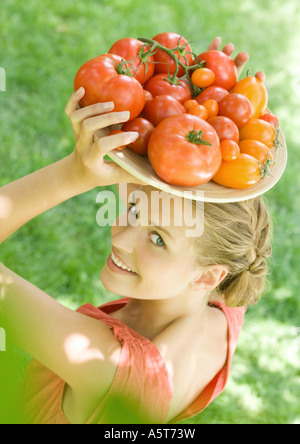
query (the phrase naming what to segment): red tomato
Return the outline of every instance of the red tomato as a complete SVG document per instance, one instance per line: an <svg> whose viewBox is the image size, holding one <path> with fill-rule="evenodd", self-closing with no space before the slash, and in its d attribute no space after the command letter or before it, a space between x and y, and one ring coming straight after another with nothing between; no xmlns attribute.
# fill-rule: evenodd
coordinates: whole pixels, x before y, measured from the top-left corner
<svg viewBox="0 0 300 444"><path fill-rule="evenodd" d="M215 73L211 70L207 68L199 68L194 71L191 77L191 79L194 85L200 88L205 88L211 85L215 80Z"/></svg>
<svg viewBox="0 0 300 444"><path fill-rule="evenodd" d="M191 187L200 185L209 181L214 175L220 167L222 160L219 139L214 129L204 120L189 114L182 114L163 120L155 129L150 138L148 146L148 157L157 175L166 182L174 185Z"/></svg>
<svg viewBox="0 0 300 444"><path fill-rule="evenodd" d="M163 46L167 48L172 49L177 47L186 45L185 48L186 53L184 54L183 53L179 54L179 51L175 51L174 53L177 58L183 65L187 66L191 66L193 63L193 56L187 53L192 51L191 47L187 44L187 40L183 37L175 33L171 33L166 32L155 35L157 36L152 38ZM168 73L168 68L170 74L175 74L176 65L175 61L167 53L162 50L158 50L154 55L155 65L155 74L162 73ZM179 70L176 77L180 77L184 75L184 69L179 66Z"/></svg>
<svg viewBox="0 0 300 444"><path fill-rule="evenodd" d="M131 150L140 155L147 155L148 142L151 135L155 127L151 122L143 118L137 118L129 122L127 122L122 126L122 130L126 132L131 131L138 132L139 136L137 140L127 146L131 149Z"/></svg>
<svg viewBox="0 0 300 444"><path fill-rule="evenodd" d="M150 121L155 127L164 119L173 115L177 115L183 113L187 113L184 107L179 101L175 99L171 96L166 95L162 95L155 97L146 103L143 113L146 119Z"/></svg>
<svg viewBox="0 0 300 444"><path fill-rule="evenodd" d="M241 189L250 187L256 184L260 179L260 168L259 161L253 157L247 154L240 153L238 157L234 160L230 161L223 160L221 166L213 178L213 181L220 185L228 187L233 188Z"/></svg>
<svg viewBox="0 0 300 444"><path fill-rule="evenodd" d="M268 94L266 88L264 84L260 79L255 76L248 76L237 83L233 88L232 93L242 94L248 98L252 105L253 111L253 118L257 118L261 116L261 115L265 110L267 106L268 98Z"/></svg>
<svg viewBox="0 0 300 444"><path fill-rule="evenodd" d="M143 109L145 102L145 95L141 84L134 78L127 75L118 74L117 70L117 66L122 60L120 56L111 54L104 54L88 61L80 68L75 77L74 82L74 91L78 90L82 86L85 90L85 95L80 102L83 107L96 103L113 101L115 105L113 112L126 111L130 111L130 121L138 116Z"/></svg>
<svg viewBox="0 0 300 444"><path fill-rule="evenodd" d="M271 124L275 128L277 124L277 128L280 128L280 123L278 117L271 113L267 113L258 118L266 121L267 122Z"/></svg>
<svg viewBox="0 0 300 444"><path fill-rule="evenodd" d="M240 153L240 149L238 144L234 141L233 140L225 139L220 144L222 155L222 159L226 161L230 161L234 160L238 157Z"/></svg>
<svg viewBox="0 0 300 444"><path fill-rule="evenodd" d="M147 92L144 88L145 99L145 103L148 101L153 99L153 98L152 94L148 91Z"/></svg>
<svg viewBox="0 0 300 444"><path fill-rule="evenodd" d="M144 89L150 92L154 97L160 95L169 95L173 97L182 103L186 101L191 99L191 92L187 84L183 82L179 84L175 85L170 83L167 79L166 74L157 74L150 79L144 86Z"/></svg>
<svg viewBox="0 0 300 444"><path fill-rule="evenodd" d="M249 100L244 95L238 94L229 94L223 98L219 103L219 115L228 117L236 124L238 128L245 126L249 122L251 118L253 113L252 106Z"/></svg>
<svg viewBox="0 0 300 444"><path fill-rule="evenodd" d="M237 81L237 71L236 66L233 60L227 55L221 51L215 50L208 50L198 56L199 61L205 61L206 65L205 67L211 70L215 73L215 80L213 85L219 86L229 91L234 87Z"/></svg>
<svg viewBox="0 0 300 444"><path fill-rule="evenodd" d="M121 56L124 60L129 61L132 68L132 73L135 73L134 76L142 85L153 76L154 72L154 57L150 55L146 57L143 55L150 49L144 43L136 39L132 38L123 38L114 43L108 52L111 54L115 54Z"/></svg>
<svg viewBox="0 0 300 444"><path fill-rule="evenodd" d="M267 159L273 161L273 157L269 149L265 144L261 142L256 140L247 139L239 142L240 152L248 154L257 159L263 164L264 164Z"/></svg>
<svg viewBox="0 0 300 444"><path fill-rule="evenodd" d="M256 118L250 120L248 124L239 130L240 136L240 140L244 140L248 139L257 140L265 144L269 148L273 148L276 137L276 131L274 127L270 123L265 121L261 119L254 119Z"/></svg>
<svg viewBox="0 0 300 444"><path fill-rule="evenodd" d="M217 86L209 86L196 97L195 99L198 103L202 105L205 102L210 99L216 100L218 102L224 98L225 96L229 94L228 91L221 87Z"/></svg>
<svg viewBox="0 0 300 444"><path fill-rule="evenodd" d="M213 126L217 133L221 142L222 140L226 139L234 140L237 144L239 141L239 131L235 123L230 119L224 116L217 116L208 120L208 123L212 126Z"/></svg>

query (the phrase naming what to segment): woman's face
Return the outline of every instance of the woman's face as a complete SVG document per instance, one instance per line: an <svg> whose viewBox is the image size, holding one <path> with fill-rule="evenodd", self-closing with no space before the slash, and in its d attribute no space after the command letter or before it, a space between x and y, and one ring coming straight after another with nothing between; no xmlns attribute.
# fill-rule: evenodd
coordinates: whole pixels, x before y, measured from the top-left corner
<svg viewBox="0 0 300 444"><path fill-rule="evenodd" d="M113 226L111 230L112 251L101 273L101 279L105 287L110 291L121 296L127 296L132 298L152 300L157 299L167 299L184 293L188 288L190 283L200 271L196 272L196 252L190 238L186 236L187 226L183 223L177 227L175 204L170 206L170 224L162 226L162 210L151 202L151 187L146 187L144 191L148 197L148 201L136 199L135 195L131 193L127 210L129 215L128 220L147 214L147 205L149 215L148 224L144 223L140 226L133 226L129 223L125 226ZM133 271L124 270L119 267L125 266ZM177 205L179 198L183 206L183 199L177 197ZM115 223L118 224L119 217ZM153 223L160 226L153 226Z"/></svg>

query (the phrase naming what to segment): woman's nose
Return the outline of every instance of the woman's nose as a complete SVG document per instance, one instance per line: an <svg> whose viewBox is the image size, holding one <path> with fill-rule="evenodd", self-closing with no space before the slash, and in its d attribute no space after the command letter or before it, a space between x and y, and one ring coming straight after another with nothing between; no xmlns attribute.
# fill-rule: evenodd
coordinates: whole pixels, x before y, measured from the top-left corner
<svg viewBox="0 0 300 444"><path fill-rule="evenodd" d="M126 227L118 226L112 226L111 230L112 244L114 246L120 250L121 251L122 250L128 254L132 254L134 251L134 247L136 239L136 230L132 227L124 226Z"/></svg>

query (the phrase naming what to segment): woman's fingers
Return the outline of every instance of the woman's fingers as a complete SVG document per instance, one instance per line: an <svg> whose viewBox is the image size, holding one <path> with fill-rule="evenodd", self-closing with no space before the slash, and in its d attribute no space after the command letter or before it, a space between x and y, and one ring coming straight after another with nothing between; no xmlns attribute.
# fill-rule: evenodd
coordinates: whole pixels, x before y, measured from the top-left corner
<svg viewBox="0 0 300 444"><path fill-rule="evenodd" d="M116 134L109 136L103 137L97 140L94 145L93 150L95 151L95 155L99 156L99 154L103 156L109 152L119 147L124 145L128 145L136 140L139 136L139 132L124 132L122 133Z"/></svg>
<svg viewBox="0 0 300 444"><path fill-rule="evenodd" d="M221 39L220 37L216 37L211 43L208 47L208 50L218 50L221 44Z"/></svg>
<svg viewBox="0 0 300 444"><path fill-rule="evenodd" d="M71 118L71 115L77 108L78 110L79 102L83 97L85 95L85 91L83 87L81 87L71 95L67 104L65 108L65 112L68 117Z"/></svg>

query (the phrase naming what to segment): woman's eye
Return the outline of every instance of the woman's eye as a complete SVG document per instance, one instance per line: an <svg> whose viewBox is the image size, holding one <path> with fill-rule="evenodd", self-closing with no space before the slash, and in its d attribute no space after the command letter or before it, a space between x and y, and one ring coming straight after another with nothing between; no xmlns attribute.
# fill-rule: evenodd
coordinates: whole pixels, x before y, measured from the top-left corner
<svg viewBox="0 0 300 444"><path fill-rule="evenodd" d="M163 239L156 233L150 233L150 238L153 243L158 246L163 247L165 246Z"/></svg>

